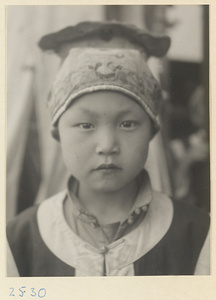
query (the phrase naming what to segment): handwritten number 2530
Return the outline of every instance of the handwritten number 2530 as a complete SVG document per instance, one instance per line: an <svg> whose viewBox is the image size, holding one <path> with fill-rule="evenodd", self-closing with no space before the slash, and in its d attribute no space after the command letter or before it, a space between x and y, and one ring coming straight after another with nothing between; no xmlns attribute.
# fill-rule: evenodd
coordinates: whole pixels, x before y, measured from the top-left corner
<svg viewBox="0 0 216 300"><path fill-rule="evenodd" d="M31 292L30 296L33 297L39 296L37 297L42 298L44 298L46 295L46 289L43 288L41 289L36 293L35 289L33 288L31 288ZM25 295L26 291L26 286L22 286L24 287L20 287L19 290L19 297L23 297ZM10 288L8 289L11 290L10 294L8 295L14 297L15 296L14 289L15 288Z"/></svg>

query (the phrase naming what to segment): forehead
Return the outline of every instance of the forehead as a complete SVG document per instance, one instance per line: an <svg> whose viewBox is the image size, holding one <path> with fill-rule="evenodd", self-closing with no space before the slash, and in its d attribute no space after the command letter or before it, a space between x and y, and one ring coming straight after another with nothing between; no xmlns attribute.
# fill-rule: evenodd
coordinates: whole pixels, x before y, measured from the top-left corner
<svg viewBox="0 0 216 300"><path fill-rule="evenodd" d="M113 91L98 91L90 93L81 96L74 101L72 103L65 113L66 114L73 114L80 113L96 115L103 115L112 114L117 115L133 113L141 115L148 117L142 107L134 100L130 97L125 94L119 92Z"/></svg>

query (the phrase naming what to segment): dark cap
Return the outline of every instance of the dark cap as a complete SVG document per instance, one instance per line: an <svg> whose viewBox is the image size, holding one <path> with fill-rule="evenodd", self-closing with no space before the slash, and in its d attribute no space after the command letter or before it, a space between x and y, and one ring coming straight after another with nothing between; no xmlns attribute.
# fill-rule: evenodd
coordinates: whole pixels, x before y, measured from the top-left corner
<svg viewBox="0 0 216 300"><path fill-rule="evenodd" d="M160 57L166 54L170 46L170 38L167 36L155 36L148 32L138 28L131 24L113 21L101 22L89 22L81 22L75 26L67 27L57 32L46 35L41 38L39 42L39 46L43 51L52 50L64 59L68 54L70 48L75 47L97 47L102 45L105 47L109 48L113 41L117 39L120 44L114 45L114 48L122 48L126 45L121 45L123 40L134 46L133 48L138 48L145 53L147 57L152 56ZM63 46L65 49L65 44L67 49L62 52Z"/></svg>

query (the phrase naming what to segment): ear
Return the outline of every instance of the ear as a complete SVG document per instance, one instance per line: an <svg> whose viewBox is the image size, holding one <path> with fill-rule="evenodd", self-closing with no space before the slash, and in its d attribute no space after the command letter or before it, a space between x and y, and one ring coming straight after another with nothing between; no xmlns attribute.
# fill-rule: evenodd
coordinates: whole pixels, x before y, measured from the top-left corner
<svg viewBox="0 0 216 300"><path fill-rule="evenodd" d="M54 139L58 141L59 143L60 141L60 137L59 132L57 127L52 127L51 129L51 133Z"/></svg>

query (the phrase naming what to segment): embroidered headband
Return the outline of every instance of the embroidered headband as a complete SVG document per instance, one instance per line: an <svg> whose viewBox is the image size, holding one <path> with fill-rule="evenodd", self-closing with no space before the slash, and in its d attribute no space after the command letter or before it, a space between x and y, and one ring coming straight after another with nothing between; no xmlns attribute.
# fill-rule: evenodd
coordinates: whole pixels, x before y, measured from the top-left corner
<svg viewBox="0 0 216 300"><path fill-rule="evenodd" d="M48 101L48 105L51 112L53 127L57 126L58 120L76 98L87 93L103 90L110 90L126 94L139 103L153 121L155 132L160 128L156 117L159 111L161 96L161 90L159 84L153 76L146 62L149 56L162 56L167 52L171 40L167 37L155 37L139 29L132 25L114 22L86 22L81 23L74 27L69 27L56 33L45 36L40 40L39 45L43 50L54 50L62 59L62 64L53 85L51 95Z"/></svg>
<svg viewBox="0 0 216 300"><path fill-rule="evenodd" d="M81 95L101 90L110 90L123 93L129 96L133 99L137 101L153 121L156 127L158 127L156 116L159 110L160 89L156 81L152 75L148 67L139 51L132 49L111 49L79 48L72 48L60 69L53 85L52 95L48 103L52 116L52 122L55 127L59 118L70 105L72 101Z"/></svg>

